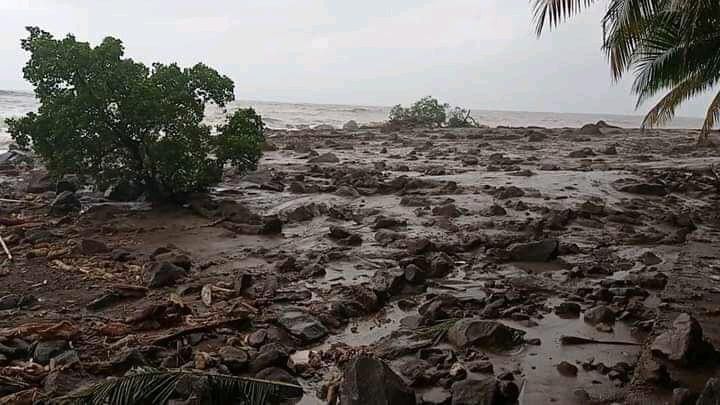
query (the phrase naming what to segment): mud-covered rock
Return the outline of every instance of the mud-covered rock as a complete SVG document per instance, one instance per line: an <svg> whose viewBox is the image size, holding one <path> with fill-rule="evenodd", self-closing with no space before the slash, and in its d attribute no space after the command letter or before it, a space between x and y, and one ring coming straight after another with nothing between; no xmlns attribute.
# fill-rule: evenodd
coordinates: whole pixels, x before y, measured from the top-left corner
<svg viewBox="0 0 720 405"><path fill-rule="evenodd" d="M415 392L406 386L402 379L383 362L374 358L364 357L358 357L349 362L345 367L343 374L343 379L340 389L340 405L416 405Z"/></svg>
<svg viewBox="0 0 720 405"><path fill-rule="evenodd" d="M33 353L33 360L37 363L44 365L48 365L53 357L61 354L70 348L66 340L49 340L47 341L41 341L36 344Z"/></svg>
<svg viewBox="0 0 720 405"><path fill-rule="evenodd" d="M310 343L324 338L328 333L327 328L315 317L299 310L284 310L278 318L277 322L292 335L300 339L305 343Z"/></svg>
<svg viewBox="0 0 720 405"><path fill-rule="evenodd" d="M286 367L289 357L287 349L281 344L273 342L274 343L267 343L261 347L256 357L250 362L250 369L256 372L269 367Z"/></svg>
<svg viewBox="0 0 720 405"><path fill-rule="evenodd" d="M81 240L80 245L80 249L83 254L87 255L91 255L109 253L111 250L105 243L96 239L90 239L86 238Z"/></svg>
<svg viewBox="0 0 720 405"><path fill-rule="evenodd" d="M51 202L50 207L50 215L66 215L70 213L77 212L81 211L81 204L78 198L75 193L68 191L64 191L55 197L55 199Z"/></svg>
<svg viewBox="0 0 720 405"><path fill-rule="evenodd" d="M507 350L517 347L522 344L524 332L520 330L509 327L501 323L495 321L467 318L455 322L449 329L447 333L447 337L450 343L459 348L464 348L470 346L475 346L487 350Z"/></svg>
<svg viewBox="0 0 720 405"><path fill-rule="evenodd" d="M494 377L480 380L472 379L468 379L454 383L451 388L452 392L452 405L495 405L502 399L499 390L498 383Z"/></svg>
<svg viewBox="0 0 720 405"><path fill-rule="evenodd" d="M315 157L308 160L309 163L336 163L340 162L340 160L335 154L331 152L328 152Z"/></svg>
<svg viewBox="0 0 720 405"><path fill-rule="evenodd" d="M615 312L608 307L603 305L599 305L601 306L596 306L585 311L583 318L584 321L592 325L603 324L612 325L615 321Z"/></svg>
<svg viewBox="0 0 720 405"><path fill-rule="evenodd" d="M217 351L222 363L231 371L235 373L241 372L248 366L250 358L247 351L241 349L233 346L224 346Z"/></svg>
<svg viewBox="0 0 720 405"><path fill-rule="evenodd" d="M547 262L557 257L560 243L555 239L547 239L526 243L520 243L511 245L508 249L509 256L512 261L527 262Z"/></svg>
<svg viewBox="0 0 720 405"><path fill-rule="evenodd" d="M564 318L578 318L582 309L578 303L566 301L561 303L555 307L554 311L559 317Z"/></svg>
<svg viewBox="0 0 720 405"><path fill-rule="evenodd" d="M672 361L677 362L685 366L692 366L705 363L709 361L713 361L715 357L715 351L711 344L704 339L702 327L696 319L689 314L683 313L678 316L674 321L671 328L660 335L655 339L651 347L652 353L656 355L664 357Z"/></svg>
<svg viewBox="0 0 720 405"><path fill-rule="evenodd" d="M173 285L178 281L187 276L187 271L183 268L169 262L156 262L149 265L145 270L144 277L146 284L149 288L161 288L167 286Z"/></svg>

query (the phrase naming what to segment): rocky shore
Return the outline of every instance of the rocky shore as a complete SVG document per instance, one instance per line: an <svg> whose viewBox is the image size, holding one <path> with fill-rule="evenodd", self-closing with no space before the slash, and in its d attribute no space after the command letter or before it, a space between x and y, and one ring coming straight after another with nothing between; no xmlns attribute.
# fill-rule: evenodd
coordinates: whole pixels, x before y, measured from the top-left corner
<svg viewBox="0 0 720 405"><path fill-rule="evenodd" d="M229 172L223 184L208 195L192 196L184 206L150 206L122 187L94 193L75 175L53 183L30 155L12 151L0 156L0 232L13 258L0 257L0 404L28 404L64 395L82 385L121 375L136 366L191 369L296 383L306 390L299 404L536 404L545 403L714 404L720 401L719 359L720 337L720 173L718 149L697 147L695 130L624 130L600 122L577 128L386 129L357 127L270 132L259 171L242 177ZM178 399L189 395L189 387L178 387Z"/></svg>

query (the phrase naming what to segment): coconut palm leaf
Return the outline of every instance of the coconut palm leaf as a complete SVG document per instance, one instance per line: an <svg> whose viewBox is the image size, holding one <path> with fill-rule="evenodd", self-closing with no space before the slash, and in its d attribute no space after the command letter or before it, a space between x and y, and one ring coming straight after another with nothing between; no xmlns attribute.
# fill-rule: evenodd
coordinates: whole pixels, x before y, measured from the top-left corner
<svg viewBox="0 0 720 405"><path fill-rule="evenodd" d="M60 405L130 405L165 404L172 398L179 383L185 379L189 379L198 386L204 403L215 405L228 404L253 405L264 405L287 399L301 397L303 393L302 387L292 384L248 378L181 370L161 370L149 367L132 369L125 376L100 382L93 385L52 401L52 403Z"/></svg>
<svg viewBox="0 0 720 405"><path fill-rule="evenodd" d="M581 11L581 9L589 7L597 1L595 0L534 0L533 13L533 18L535 22L537 35L541 35L546 24L553 28Z"/></svg>

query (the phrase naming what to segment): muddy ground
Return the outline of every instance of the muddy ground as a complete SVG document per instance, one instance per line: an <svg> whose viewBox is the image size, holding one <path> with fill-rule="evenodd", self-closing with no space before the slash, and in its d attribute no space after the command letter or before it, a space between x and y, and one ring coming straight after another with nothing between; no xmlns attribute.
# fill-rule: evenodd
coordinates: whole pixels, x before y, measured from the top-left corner
<svg viewBox="0 0 720 405"><path fill-rule="evenodd" d="M719 397L720 385L708 380L718 374L716 347L720 347L720 180L711 169L720 154L716 148L696 148L697 132L677 130L636 131L592 124L581 129L509 128L398 130L387 129L271 131L259 171L243 177L230 172L211 196L195 196L183 207L114 202L83 187L78 178L52 184L29 158L3 155L0 209L0 231L14 259L0 259L0 403L25 403L60 396L84 384L120 375L137 366L183 368L301 383L306 392L299 404L482 404L693 403Z"/></svg>

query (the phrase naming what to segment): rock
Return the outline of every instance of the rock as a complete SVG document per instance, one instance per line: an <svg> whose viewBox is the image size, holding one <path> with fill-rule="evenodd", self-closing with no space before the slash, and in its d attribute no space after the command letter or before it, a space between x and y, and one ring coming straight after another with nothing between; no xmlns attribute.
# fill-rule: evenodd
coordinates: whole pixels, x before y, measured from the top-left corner
<svg viewBox="0 0 720 405"><path fill-rule="evenodd" d="M330 152L328 152L308 160L309 163L339 163L340 159L334 154Z"/></svg>
<svg viewBox="0 0 720 405"><path fill-rule="evenodd" d="M348 198L356 198L360 197L360 193L353 187L349 186L339 186L335 192L335 195Z"/></svg>
<svg viewBox="0 0 720 405"><path fill-rule="evenodd" d="M407 250L410 255L416 255L426 253L435 250L435 246L432 241L426 238L416 238L408 239L406 245Z"/></svg>
<svg viewBox="0 0 720 405"><path fill-rule="evenodd" d="M82 239L80 243L80 249L83 254L88 255L92 255L108 253L112 250L103 242L95 239Z"/></svg>
<svg viewBox="0 0 720 405"><path fill-rule="evenodd" d="M28 184L26 190L28 193L35 194L41 194L50 191L54 190L55 186L50 176L46 172L42 171L36 171L31 173Z"/></svg>
<svg viewBox="0 0 720 405"><path fill-rule="evenodd" d="M66 215L70 213L77 212L81 211L81 204L75 193L69 191L65 191L57 195L50 205L50 215Z"/></svg>
<svg viewBox="0 0 720 405"><path fill-rule="evenodd" d="M524 196L525 192L521 189L515 186L508 186L510 187L505 187L500 190L495 196L501 200L520 197Z"/></svg>
<svg viewBox="0 0 720 405"><path fill-rule="evenodd" d="M480 214L484 216L503 216L507 215L507 213L506 209L501 206L497 204L493 204L493 205L482 210L481 210Z"/></svg>
<svg viewBox="0 0 720 405"><path fill-rule="evenodd" d="M467 318L455 322L449 329L447 333L448 342L459 348L464 348L470 346L475 346L483 349L496 351L512 349L522 344L523 338L525 332L507 326L499 322L479 319Z"/></svg>
<svg viewBox="0 0 720 405"><path fill-rule="evenodd" d="M270 367L262 370L255 374L255 378L265 380L272 381L276 381L284 383L298 385L298 381L289 373L285 370L277 367Z"/></svg>
<svg viewBox="0 0 720 405"><path fill-rule="evenodd" d="M501 400L497 381L493 377L481 380L467 379L453 384L451 389L452 393L452 405L495 405Z"/></svg>
<svg viewBox="0 0 720 405"><path fill-rule="evenodd" d="M616 146L612 145L609 145L601 151L602 154L609 155L616 155L618 154Z"/></svg>
<svg viewBox="0 0 720 405"><path fill-rule="evenodd" d="M157 262L167 262L184 269L188 272L192 266L192 259L188 255L178 251L173 250L173 251L162 253L161 254L153 255L153 259Z"/></svg>
<svg viewBox="0 0 720 405"><path fill-rule="evenodd" d="M696 405L716 405L720 404L720 379L716 378L709 378L701 394L697 401Z"/></svg>
<svg viewBox="0 0 720 405"><path fill-rule="evenodd" d="M503 400L503 403L510 404L516 404L518 399L520 395L520 389L518 385L513 381L504 381L504 380L499 383L500 394Z"/></svg>
<svg viewBox="0 0 720 405"><path fill-rule="evenodd" d="M104 196L107 200L119 202L127 202L136 200L142 195L143 191L139 186L127 180L120 180L110 186L104 191Z"/></svg>
<svg viewBox="0 0 720 405"><path fill-rule="evenodd" d="M330 227L328 237L341 244L351 246L357 246L362 244L362 238L360 234L354 233L347 230L343 228L338 226L332 225Z"/></svg>
<svg viewBox="0 0 720 405"><path fill-rule="evenodd" d="M64 177L56 183L56 193L61 193L65 191L75 192L79 190L82 186L82 182L80 180L79 176L72 174L62 176Z"/></svg>
<svg viewBox="0 0 720 405"><path fill-rule="evenodd" d="M596 156L595 152L590 148L586 147L581 149L570 152L571 153L567 157L574 158L584 158L589 157Z"/></svg>
<svg viewBox="0 0 720 405"><path fill-rule="evenodd" d="M33 351L33 361L42 365L48 365L53 357L57 356L69 349L68 341L63 340L51 340L47 341L42 341L37 343Z"/></svg>
<svg viewBox="0 0 720 405"><path fill-rule="evenodd" d="M350 131L355 131L359 129L359 127L356 121L352 120L350 120L343 125L343 130Z"/></svg>
<svg viewBox="0 0 720 405"><path fill-rule="evenodd" d="M581 126L579 133L583 135L602 135L600 128L597 124L593 124L592 123L584 125L582 128Z"/></svg>
<svg viewBox="0 0 720 405"><path fill-rule="evenodd" d="M457 207L453 204L447 204L439 206L432 208L432 214L435 216L440 216L450 218L456 218L462 215L462 211Z"/></svg>
<svg viewBox="0 0 720 405"><path fill-rule="evenodd" d="M704 340L702 328L697 320L686 312L678 316L673 323L672 328L666 331L657 337L651 346L651 350L653 354L664 357L670 360L681 364L685 366L690 366L705 363L714 359L714 349L711 344Z"/></svg>
<svg viewBox="0 0 720 405"><path fill-rule="evenodd" d="M373 275L371 281L371 288L376 292L381 295L387 296L395 293L401 289L405 278L405 274L403 270L399 269L379 269Z"/></svg>
<svg viewBox="0 0 720 405"><path fill-rule="evenodd" d="M258 347L262 346L265 342L268 334L266 329L260 329L253 332L247 336L247 344L252 347Z"/></svg>
<svg viewBox="0 0 720 405"><path fill-rule="evenodd" d="M268 343L261 347L258 354L251 362L251 370L256 372L269 367L286 367L289 357L288 353L284 346L278 343Z"/></svg>
<svg viewBox="0 0 720 405"><path fill-rule="evenodd" d="M586 310L583 316L584 321L592 325L603 324L612 325L615 321L615 312L606 306L600 305Z"/></svg>
<svg viewBox="0 0 720 405"><path fill-rule="evenodd" d="M331 125L327 124L321 124L313 127L312 129L318 131L328 131L335 130L335 127Z"/></svg>
<svg viewBox="0 0 720 405"><path fill-rule="evenodd" d="M465 364L470 372L473 372L489 374L493 374L494 370L493 364L489 361L480 360Z"/></svg>
<svg viewBox="0 0 720 405"><path fill-rule="evenodd" d="M406 235L402 233L393 231L388 229L380 229L374 236L375 240L382 245L387 245L395 241L405 239Z"/></svg>
<svg viewBox="0 0 720 405"><path fill-rule="evenodd" d="M181 267L168 262L154 262L146 270L144 276L146 284L149 288L161 288L167 286L173 285L181 279L187 276L187 271Z"/></svg>
<svg viewBox="0 0 720 405"><path fill-rule="evenodd" d="M511 245L508 249L508 252L512 261L527 262L546 262L555 258L558 254L559 244L558 240L552 239L543 240L526 243L520 243Z"/></svg>
<svg viewBox="0 0 720 405"><path fill-rule="evenodd" d="M568 377L573 377L577 376L578 372L578 367L566 361L563 361L556 366L557 371L562 375Z"/></svg>
<svg viewBox="0 0 720 405"><path fill-rule="evenodd" d="M324 338L328 333L327 329L321 322L311 315L298 310L285 310L278 318L277 322L291 334L296 337L301 339L305 343L310 343Z"/></svg>
<svg viewBox="0 0 720 405"><path fill-rule="evenodd" d="M228 369L234 373L238 373L243 371L247 366L249 362L249 357L246 351L233 346L224 346L217 352L223 364L228 367Z"/></svg>
<svg viewBox="0 0 720 405"><path fill-rule="evenodd" d="M646 251L637 259L642 263L647 266L653 266L662 263L662 259L652 252L650 251Z"/></svg>
<svg viewBox="0 0 720 405"><path fill-rule="evenodd" d="M547 135L544 133L537 131L532 131L528 136L527 138L528 142L541 142L547 139Z"/></svg>
<svg viewBox="0 0 720 405"><path fill-rule="evenodd" d="M654 196L666 196L669 192L666 186L662 184L656 183L634 182L632 183L614 183L613 186L619 191L634 194Z"/></svg>
<svg viewBox="0 0 720 405"><path fill-rule="evenodd" d="M340 387L340 405L416 405L415 393L406 386L402 379L383 362L374 358L364 357L359 357L350 361L346 366L343 373L343 380Z"/></svg>
<svg viewBox="0 0 720 405"><path fill-rule="evenodd" d="M5 310L18 308L30 305L35 302L35 298L31 296L26 296L15 294L10 294L0 297L0 310Z"/></svg>
<svg viewBox="0 0 720 405"><path fill-rule="evenodd" d="M567 301L558 305L554 310L557 315L562 318L577 318L580 316L581 308L579 304L574 302L567 302Z"/></svg>
<svg viewBox="0 0 720 405"><path fill-rule="evenodd" d="M696 405L697 395L694 395L689 389L683 388L674 388L673 392L671 405ZM710 402L715 405L720 404L720 401Z"/></svg>
<svg viewBox="0 0 720 405"><path fill-rule="evenodd" d="M479 160L477 157L471 156L467 156L462 159L462 164L465 166L475 166L479 164Z"/></svg>

